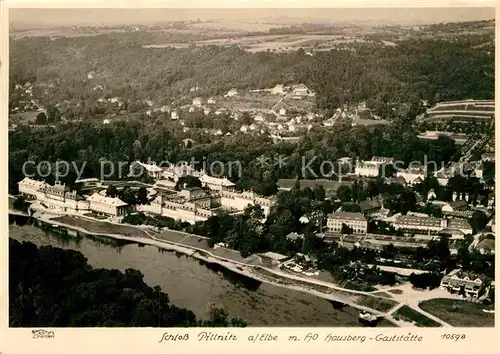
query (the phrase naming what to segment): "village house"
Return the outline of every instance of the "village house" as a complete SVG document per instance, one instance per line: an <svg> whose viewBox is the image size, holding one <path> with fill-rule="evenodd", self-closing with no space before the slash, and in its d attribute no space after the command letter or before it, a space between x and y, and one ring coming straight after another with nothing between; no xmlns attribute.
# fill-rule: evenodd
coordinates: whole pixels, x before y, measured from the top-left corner
<svg viewBox="0 0 500 354"><path fill-rule="evenodd" d="M210 97L209 99L208 97L207 104L214 104L216 103L216 99L212 97Z"/></svg>
<svg viewBox="0 0 500 354"><path fill-rule="evenodd" d="M468 204L467 201L463 200L459 200L455 201L444 204L442 208L441 208L443 215L450 216L466 218L468 218L472 217L473 213Z"/></svg>
<svg viewBox="0 0 500 354"><path fill-rule="evenodd" d="M307 97L311 97L315 95L306 85L303 84L293 85L292 88L291 93L294 98L300 98Z"/></svg>
<svg viewBox="0 0 500 354"><path fill-rule="evenodd" d="M203 99L201 97L197 97L193 99L192 104L193 106L197 107L201 107L203 103Z"/></svg>
<svg viewBox="0 0 500 354"><path fill-rule="evenodd" d="M455 270L444 276L441 281L441 288L451 293L463 293L466 297L471 298L477 299L481 295L484 290L486 277L477 275L471 272L465 272L460 269L455 269Z"/></svg>
<svg viewBox="0 0 500 354"><path fill-rule="evenodd" d="M304 239L304 235L303 234L299 234L295 232L290 232L286 237L286 239L293 242L299 239Z"/></svg>
<svg viewBox="0 0 500 354"><path fill-rule="evenodd" d="M330 232L341 232L343 224L350 228L351 228L354 234L366 234L367 230L368 222L364 215L360 213L344 212L336 212L327 216L327 226Z"/></svg>
<svg viewBox="0 0 500 354"><path fill-rule="evenodd" d="M173 120L177 120L179 117L177 111L172 111L171 114L171 119Z"/></svg>
<svg viewBox="0 0 500 354"><path fill-rule="evenodd" d="M272 95L281 95L285 94L285 90L284 85L280 84L277 84L270 90Z"/></svg>
<svg viewBox="0 0 500 354"><path fill-rule="evenodd" d="M484 161L495 161L495 153L490 152L486 152L481 155L481 160Z"/></svg>
<svg viewBox="0 0 500 354"><path fill-rule="evenodd" d="M258 122L262 122L264 121L264 117L263 117L262 113L257 113L254 117L254 121Z"/></svg>
<svg viewBox="0 0 500 354"><path fill-rule="evenodd" d="M475 249L481 253L482 254L495 254L495 239L489 238L485 238L476 245Z"/></svg>
<svg viewBox="0 0 500 354"><path fill-rule="evenodd" d="M227 94L224 95L224 97L233 97L238 95L238 93L237 89L233 88L234 89L229 90Z"/></svg>

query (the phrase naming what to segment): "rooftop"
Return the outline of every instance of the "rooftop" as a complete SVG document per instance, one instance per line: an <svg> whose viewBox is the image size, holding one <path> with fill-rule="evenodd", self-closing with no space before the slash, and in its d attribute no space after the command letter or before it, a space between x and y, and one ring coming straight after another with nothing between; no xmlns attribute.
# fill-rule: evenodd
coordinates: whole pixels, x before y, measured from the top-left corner
<svg viewBox="0 0 500 354"><path fill-rule="evenodd" d="M331 219L344 220L363 221L367 221L367 220L361 213L347 212L334 212L336 213L328 214L328 218Z"/></svg>

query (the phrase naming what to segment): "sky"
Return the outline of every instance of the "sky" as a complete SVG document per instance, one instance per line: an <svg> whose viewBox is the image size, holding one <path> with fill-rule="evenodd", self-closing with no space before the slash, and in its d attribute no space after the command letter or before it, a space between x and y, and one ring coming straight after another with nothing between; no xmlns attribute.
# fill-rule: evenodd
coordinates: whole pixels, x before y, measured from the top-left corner
<svg viewBox="0 0 500 354"><path fill-rule="evenodd" d="M115 24L141 24L168 21L201 19L206 20L259 21L276 19L280 20L300 20L310 22L364 22L412 24L483 20L494 19L495 15L495 9L491 7L403 8L358 8L250 8L245 9L237 8L226 9L216 8L205 9L197 8L127 8L82 8L76 9L48 8L10 8L9 17L11 24L24 23L47 25L83 25L92 24L96 25ZM248 4L250 1L233 0L233 4ZM186 4L191 4L188 0Z"/></svg>

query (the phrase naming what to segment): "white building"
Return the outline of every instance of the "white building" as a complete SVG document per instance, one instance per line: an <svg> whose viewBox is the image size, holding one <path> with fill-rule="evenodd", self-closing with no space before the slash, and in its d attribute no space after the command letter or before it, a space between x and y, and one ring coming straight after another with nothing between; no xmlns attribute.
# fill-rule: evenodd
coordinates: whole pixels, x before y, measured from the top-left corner
<svg viewBox="0 0 500 354"><path fill-rule="evenodd" d="M228 93L223 96L225 97L233 97L238 95L238 93L237 89L234 88L229 91L228 92Z"/></svg>
<svg viewBox="0 0 500 354"><path fill-rule="evenodd" d="M179 117L177 111L172 111L171 114L171 119L173 120L177 120Z"/></svg>
<svg viewBox="0 0 500 354"><path fill-rule="evenodd" d="M405 169L398 169L396 173L396 177L400 177L404 178L405 182L408 184L412 185L417 184L424 180L426 178L427 174L427 169L426 167L419 164L414 164Z"/></svg>
<svg viewBox="0 0 500 354"><path fill-rule="evenodd" d="M159 179L162 177L163 169L155 164L149 164L143 163L139 161L135 161L130 165L130 169L129 176L137 176L137 172L140 171L146 171L147 175L155 179Z"/></svg>
<svg viewBox="0 0 500 354"><path fill-rule="evenodd" d="M25 177L22 181L18 182L18 185L19 193L25 197L27 197L30 199L38 199L42 195L40 191L48 185L47 183L43 181L39 181Z"/></svg>
<svg viewBox="0 0 500 354"><path fill-rule="evenodd" d="M215 98L211 97L209 99L208 97L207 104L215 104L216 102Z"/></svg>
<svg viewBox="0 0 500 354"><path fill-rule="evenodd" d="M220 191L224 188L231 188L235 186L235 184L230 181L226 178L218 178L210 176L204 173L201 174L200 178L199 178L202 184L202 186L210 189Z"/></svg>
<svg viewBox="0 0 500 354"><path fill-rule="evenodd" d="M386 157L382 157L374 156L371 160L365 161L357 161L355 168L354 173L359 176L372 177L377 177L381 175L381 173L383 177L385 174L385 167L393 163L393 158Z"/></svg>
<svg viewBox="0 0 500 354"><path fill-rule="evenodd" d="M327 220L327 226L330 232L341 232L342 228L342 225L346 225L347 227L351 228L354 234L366 234L367 230L368 222L364 215L360 213L344 212L337 212L328 215Z"/></svg>
<svg viewBox="0 0 500 354"><path fill-rule="evenodd" d="M94 193L94 194L87 198L89 205L89 209L97 213L113 216L124 216L128 209L128 204L116 197L111 197L103 196L98 193Z"/></svg>
<svg viewBox="0 0 500 354"><path fill-rule="evenodd" d="M299 84L292 87L292 96L301 98L304 97L309 97L314 96L314 94L308 87L303 84Z"/></svg>
<svg viewBox="0 0 500 354"><path fill-rule="evenodd" d="M203 99L201 97L197 97L193 99L192 104L193 106L197 107L201 107L203 103Z"/></svg>
<svg viewBox="0 0 500 354"><path fill-rule="evenodd" d="M64 213L69 212L84 212L89 210L89 204L80 196L75 191L71 191L67 186L58 182L53 186L50 185L45 182L33 180L27 177L18 183L19 191L22 195L26 196L39 202L45 207L52 210Z"/></svg>
<svg viewBox="0 0 500 354"><path fill-rule="evenodd" d="M469 223L465 220L459 219L443 219L432 217L424 217L405 215L407 216L400 216L391 224L398 230L418 231L430 234L435 234L443 232L452 234L452 239L461 238L465 235L472 234L473 230Z"/></svg>
<svg viewBox="0 0 500 354"><path fill-rule="evenodd" d="M195 177L199 177L202 175L197 171L195 170L193 166L186 164L181 164L177 165L171 165L163 169L162 174L163 178L167 179L172 180L176 182L182 177L188 176L189 175Z"/></svg>
<svg viewBox="0 0 500 354"><path fill-rule="evenodd" d="M285 92L284 85L280 84L278 84L276 85L271 90L271 94L276 95L281 95L285 94Z"/></svg>
<svg viewBox="0 0 500 354"><path fill-rule="evenodd" d="M266 216L269 214L271 208L275 203L274 199L259 196L253 192L249 191L239 192L233 191L226 189L222 189L220 193L220 202L222 207L227 209L234 210L243 211L247 206L252 205L257 205L261 206Z"/></svg>
<svg viewBox="0 0 500 354"><path fill-rule="evenodd" d="M484 288L485 282L485 277L479 276L473 273L469 273L465 272L460 269L456 269L443 277L441 281L441 288L448 291L452 293L459 293L462 289L465 296L471 298L478 298Z"/></svg>
<svg viewBox="0 0 500 354"><path fill-rule="evenodd" d="M198 221L206 221L207 219L215 214L211 207L212 201L212 197L204 192L202 188L194 188L182 189L180 192L174 195L168 195L166 196L161 194L151 202L151 205L141 208L145 211L172 218L176 220L193 224Z"/></svg>

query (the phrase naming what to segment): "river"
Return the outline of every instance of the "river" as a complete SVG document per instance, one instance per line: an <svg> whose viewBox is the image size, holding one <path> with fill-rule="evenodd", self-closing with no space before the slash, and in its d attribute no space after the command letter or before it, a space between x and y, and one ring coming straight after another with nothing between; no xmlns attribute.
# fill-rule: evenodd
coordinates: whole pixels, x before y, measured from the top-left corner
<svg viewBox="0 0 500 354"><path fill-rule="evenodd" d="M342 309L337 309L327 300L305 293L251 280L238 275L210 267L193 258L168 252L163 252L153 246L140 246L136 244L129 244L119 248L101 244L87 238L77 242L64 240L35 226L9 224L9 236L19 241L29 241L39 246L49 245L65 249L72 249L81 252L93 267L124 270L131 267L142 272L146 283L151 286L159 285L168 295L174 305L192 310L199 318L206 318L206 307L210 301L224 306L232 317L239 317L247 321L250 326L358 326L358 311L347 306Z"/></svg>

